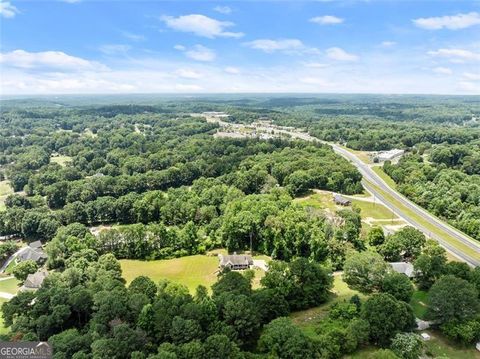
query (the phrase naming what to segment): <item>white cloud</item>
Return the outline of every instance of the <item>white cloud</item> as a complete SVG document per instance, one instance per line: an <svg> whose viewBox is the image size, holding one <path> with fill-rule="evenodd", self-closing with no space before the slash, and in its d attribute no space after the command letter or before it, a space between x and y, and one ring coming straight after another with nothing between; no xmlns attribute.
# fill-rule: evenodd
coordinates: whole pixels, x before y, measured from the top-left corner
<svg viewBox="0 0 480 359"><path fill-rule="evenodd" d="M28 69L39 69L56 70L56 69L73 71L82 70L109 70L106 66L96 62L65 54L64 52L56 51L34 52L29 52L22 50L13 50L15 51L4 53L0 53L0 64L10 67Z"/></svg>
<svg viewBox="0 0 480 359"><path fill-rule="evenodd" d="M126 38L133 41L138 42L143 41L146 39L145 36L133 33L126 31L122 31L122 35Z"/></svg>
<svg viewBox="0 0 480 359"><path fill-rule="evenodd" d="M198 79L203 77L204 76L200 73L195 71L195 70L190 69L186 68L188 69L179 69L174 73L178 76L182 78L191 79Z"/></svg>
<svg viewBox="0 0 480 359"><path fill-rule="evenodd" d="M450 68L444 67L436 67L432 69L433 72L438 74L449 75L453 74L453 72Z"/></svg>
<svg viewBox="0 0 480 359"><path fill-rule="evenodd" d="M320 86L325 87L329 86L331 84L329 82L322 78L310 77L302 77L304 78L300 78L300 82L310 85Z"/></svg>
<svg viewBox="0 0 480 359"><path fill-rule="evenodd" d="M383 41L381 44L382 47L392 47L396 45L396 42L392 41Z"/></svg>
<svg viewBox="0 0 480 359"><path fill-rule="evenodd" d="M305 48L304 44L300 40L296 39L281 39L277 40L267 39L258 39L253 41L244 43L248 47L270 53L277 51L288 52L301 50Z"/></svg>
<svg viewBox="0 0 480 359"><path fill-rule="evenodd" d="M475 53L471 51L463 49L453 49L451 48L447 49L443 48L435 51L430 51L427 53L431 56L446 58L453 62L461 63L467 61L480 61L480 53Z"/></svg>
<svg viewBox="0 0 480 359"><path fill-rule="evenodd" d="M239 32L231 32L225 31L225 29L234 25L232 22L226 21L221 21L198 14L192 14L177 17L167 16L161 17L161 20L165 22L166 26L174 30L193 33L199 36L208 38L223 37L239 38L243 36L243 33Z"/></svg>
<svg viewBox="0 0 480 359"><path fill-rule="evenodd" d="M476 94L480 93L480 84L468 81L460 81L458 84L460 91L469 93Z"/></svg>
<svg viewBox="0 0 480 359"><path fill-rule="evenodd" d="M311 18L309 21L315 23L322 25L330 25L339 24L344 22L344 20L345 19L330 15L326 15L322 16L319 16Z"/></svg>
<svg viewBox="0 0 480 359"><path fill-rule="evenodd" d="M341 61L353 62L358 60L358 56L353 54L351 54L340 48L336 47L333 47L326 50L327 57L334 60Z"/></svg>
<svg viewBox="0 0 480 359"><path fill-rule="evenodd" d="M230 66L224 68L224 71L229 74L240 74L240 70L238 68Z"/></svg>
<svg viewBox="0 0 480 359"><path fill-rule="evenodd" d="M480 73L476 73L464 72L463 75L466 79L473 81L480 81Z"/></svg>
<svg viewBox="0 0 480 359"><path fill-rule="evenodd" d="M6 18L11 18L15 17L16 14L19 13L18 9L9 2L0 1L0 15Z"/></svg>
<svg viewBox="0 0 480 359"><path fill-rule="evenodd" d="M73 4L76 3L78 3L82 1L83 0L60 0L60 1Z"/></svg>
<svg viewBox="0 0 480 359"><path fill-rule="evenodd" d="M173 47L177 50L184 52L186 56L194 60L199 61L207 62L214 61L216 57L216 52L215 54L214 50L208 48L202 45L197 44L191 48L186 48L185 46L181 45L176 45Z"/></svg>
<svg viewBox="0 0 480 359"><path fill-rule="evenodd" d="M216 6L213 10L220 13L224 14L228 14L232 13L232 9L228 6Z"/></svg>
<svg viewBox="0 0 480 359"><path fill-rule="evenodd" d="M329 66L328 64L316 62L305 62L304 61L303 66L311 68L325 68Z"/></svg>
<svg viewBox="0 0 480 359"><path fill-rule="evenodd" d="M202 87L198 85L192 84L177 84L176 86L175 84L175 89L179 90L181 92L196 92L202 90Z"/></svg>
<svg viewBox="0 0 480 359"><path fill-rule="evenodd" d="M467 28L476 25L480 25L480 14L476 12L471 12L463 14L461 13L456 15L450 16L434 17L424 18L420 18L412 20L414 24L418 27L429 30L435 30L446 29L455 30Z"/></svg>
<svg viewBox="0 0 480 359"><path fill-rule="evenodd" d="M132 46L121 44L109 44L105 45L102 45L99 49L101 52L107 55L113 55L124 54L130 50Z"/></svg>
<svg viewBox="0 0 480 359"><path fill-rule="evenodd" d="M175 49L179 51L185 51L186 49L186 47L182 45L175 45L174 48Z"/></svg>

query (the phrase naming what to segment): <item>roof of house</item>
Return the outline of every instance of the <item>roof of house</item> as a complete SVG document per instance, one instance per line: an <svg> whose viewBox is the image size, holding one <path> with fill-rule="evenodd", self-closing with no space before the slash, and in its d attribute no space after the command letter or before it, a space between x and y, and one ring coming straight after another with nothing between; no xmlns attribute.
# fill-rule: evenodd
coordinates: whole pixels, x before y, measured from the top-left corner
<svg viewBox="0 0 480 359"><path fill-rule="evenodd" d="M42 246L42 242L39 240L32 242L29 244L29 248L30 247L35 249L43 247Z"/></svg>
<svg viewBox="0 0 480 359"><path fill-rule="evenodd" d="M410 278L414 276L414 268L412 264L408 262L392 262L390 264L393 270L398 273L404 274Z"/></svg>
<svg viewBox="0 0 480 359"><path fill-rule="evenodd" d="M220 266L224 266L231 265L233 266L238 265L253 265L253 260L251 256L249 255L245 255L241 254L241 255L234 254L232 255L219 255L220 262Z"/></svg>
<svg viewBox="0 0 480 359"><path fill-rule="evenodd" d="M40 288L44 280L48 275L49 274L47 270L43 269L40 270L33 274L29 274L26 279L23 286L27 289L36 289Z"/></svg>
<svg viewBox="0 0 480 359"><path fill-rule="evenodd" d="M337 203L344 204L348 204L352 202L348 199L344 197L339 194L335 194L334 197L334 201Z"/></svg>
<svg viewBox="0 0 480 359"><path fill-rule="evenodd" d="M17 260L20 261L33 260L37 262L38 261L42 259L46 259L48 257L47 256L44 251L40 248L25 247L27 248L17 256Z"/></svg>

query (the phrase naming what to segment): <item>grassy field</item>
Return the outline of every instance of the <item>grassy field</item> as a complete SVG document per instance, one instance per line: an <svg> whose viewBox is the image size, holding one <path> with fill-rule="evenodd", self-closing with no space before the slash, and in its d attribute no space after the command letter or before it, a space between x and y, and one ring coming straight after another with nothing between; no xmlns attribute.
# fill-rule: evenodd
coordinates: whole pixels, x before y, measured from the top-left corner
<svg viewBox="0 0 480 359"><path fill-rule="evenodd" d="M162 279L168 279L182 284L188 287L193 294L198 285L203 285L208 288L217 281L218 270L218 260L217 256L198 255L166 260L147 261L135 260L120 260L123 276L129 284L136 276L144 275L150 277L153 281L157 282ZM255 270L255 277L253 280L253 288L258 287L260 280L265 273L261 270ZM265 256L254 256L255 259L269 259Z"/></svg>
<svg viewBox="0 0 480 359"><path fill-rule="evenodd" d="M462 252L472 257L480 260L480 253L452 237L436 226L425 220L420 216L413 211L388 193L384 191L380 188L368 181L368 185L375 189L379 193L387 200L404 213L416 221L423 226L432 233L434 233L450 244L455 247Z"/></svg>
<svg viewBox="0 0 480 359"><path fill-rule="evenodd" d="M296 198L294 201L304 206L312 207L318 209L327 209L333 211L337 210L337 206L335 204L333 200L333 193L325 191L319 191L312 194L302 197Z"/></svg>
<svg viewBox="0 0 480 359"><path fill-rule="evenodd" d="M427 292L418 290L419 291L415 291L410 302L410 306L411 305L413 310L416 317L422 319L426 320L426 316L428 301L428 294Z"/></svg>
<svg viewBox="0 0 480 359"><path fill-rule="evenodd" d="M0 211L1 211L5 210L5 206L4 202L6 198L8 195L13 193L12 187L11 189L8 179L3 181L0 181Z"/></svg>
<svg viewBox="0 0 480 359"><path fill-rule="evenodd" d="M387 183L391 188L396 189L397 186L393 179L385 173L382 166L373 166L372 169L375 173Z"/></svg>
<svg viewBox="0 0 480 359"><path fill-rule="evenodd" d="M18 286L19 282L13 276L12 278L4 280L0 280L0 292L4 292L12 294L16 294L18 290Z"/></svg>
<svg viewBox="0 0 480 359"><path fill-rule="evenodd" d="M383 220L389 220L397 218L395 214L382 204L367 201L359 200L352 199L352 204L360 208L361 212L362 218L366 218L369 217L374 219Z"/></svg>
<svg viewBox="0 0 480 359"><path fill-rule="evenodd" d="M353 196L349 196L352 202L352 204L360 208L362 219L372 219L376 221L383 221L378 224L400 224L404 222L399 222L399 218L395 215L389 209L383 205L378 203L374 203L366 200L362 200L363 197L358 197L358 199ZM295 199L296 202L302 205L319 209L327 210L333 212L345 208L334 204L332 192L324 191L317 191L313 194Z"/></svg>
<svg viewBox="0 0 480 359"><path fill-rule="evenodd" d="M358 157L361 161L368 164L373 164L372 159L370 156L370 152L366 151L355 150L344 146L339 146L352 153Z"/></svg>
<svg viewBox="0 0 480 359"><path fill-rule="evenodd" d="M61 156L53 156L50 158L50 162L52 163L56 163L64 167L68 162L72 160L72 158L73 157L60 155Z"/></svg>
<svg viewBox="0 0 480 359"><path fill-rule="evenodd" d="M463 359L480 359L480 352L476 350L474 346L466 347L460 346L455 343L453 343L446 338L442 336L440 332L426 331L430 334L431 338L430 340L425 342L425 350L427 354L434 358Z"/></svg>
<svg viewBox="0 0 480 359"><path fill-rule="evenodd" d="M12 278L5 280L1 280L0 283L0 292L5 292L11 294L15 294L17 293L19 288L18 286L19 282L14 278L12 276ZM4 325L3 320L1 316L1 311L0 314L0 334L4 334L8 332L8 330ZM8 299L0 297L0 308L3 303L8 301Z"/></svg>

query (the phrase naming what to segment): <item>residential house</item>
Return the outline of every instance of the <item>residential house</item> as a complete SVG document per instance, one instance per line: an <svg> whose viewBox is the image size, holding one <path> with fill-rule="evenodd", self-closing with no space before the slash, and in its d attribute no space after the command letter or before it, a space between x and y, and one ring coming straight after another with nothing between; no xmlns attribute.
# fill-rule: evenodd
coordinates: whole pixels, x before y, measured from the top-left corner
<svg viewBox="0 0 480 359"><path fill-rule="evenodd" d="M403 274L410 278L414 278L414 268L412 264L408 262L391 262L390 264L392 268L395 272Z"/></svg>
<svg viewBox="0 0 480 359"><path fill-rule="evenodd" d="M28 260L32 260L38 263L38 264L42 264L46 261L47 257L47 255L44 251L42 247L42 243L40 241L36 241L31 243L24 249L18 254L16 258L17 262L20 262Z"/></svg>
<svg viewBox="0 0 480 359"><path fill-rule="evenodd" d="M42 269L33 274L29 274L20 290L22 291L26 291L30 290L30 291L39 289L41 286L44 280L48 275L49 274L47 270L46 269Z"/></svg>
<svg viewBox="0 0 480 359"><path fill-rule="evenodd" d="M233 270L240 270L249 269L253 264L253 260L251 256L242 254L239 255L235 253L232 255L219 255L219 266L222 270L226 268Z"/></svg>

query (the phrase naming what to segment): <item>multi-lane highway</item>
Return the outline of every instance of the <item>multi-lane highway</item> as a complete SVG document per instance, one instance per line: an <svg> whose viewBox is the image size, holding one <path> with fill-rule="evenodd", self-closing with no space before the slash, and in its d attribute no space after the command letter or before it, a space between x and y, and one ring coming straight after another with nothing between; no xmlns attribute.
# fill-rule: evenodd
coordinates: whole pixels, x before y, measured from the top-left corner
<svg viewBox="0 0 480 359"><path fill-rule="evenodd" d="M363 177L363 186L400 217L408 223L422 231L428 236L434 239L455 256L474 266L480 265L480 243L470 238L460 231L450 226L406 198L392 188L376 174L370 166L362 161L353 153L335 144L329 143L336 152L351 161L358 169ZM388 197L392 197L410 211L415 213L415 217L398 206ZM424 224L420 223L419 218L425 223L435 227L435 231L426 228ZM469 248L468 254L459 247Z"/></svg>

